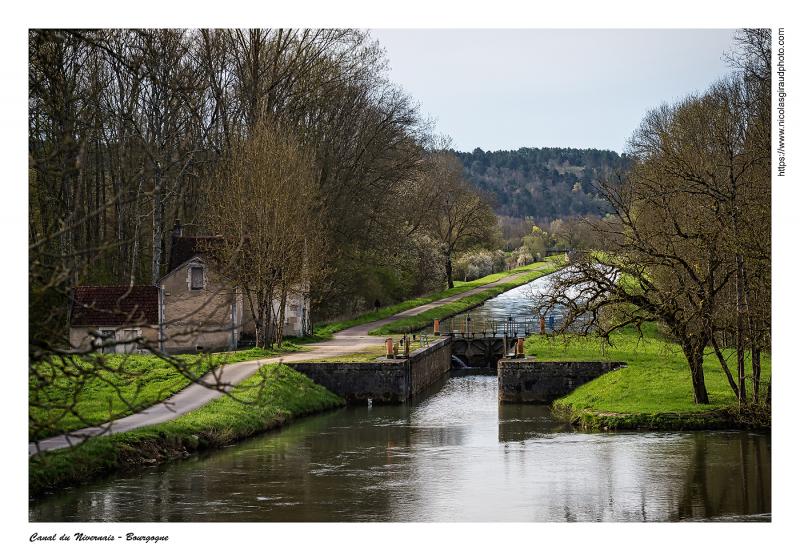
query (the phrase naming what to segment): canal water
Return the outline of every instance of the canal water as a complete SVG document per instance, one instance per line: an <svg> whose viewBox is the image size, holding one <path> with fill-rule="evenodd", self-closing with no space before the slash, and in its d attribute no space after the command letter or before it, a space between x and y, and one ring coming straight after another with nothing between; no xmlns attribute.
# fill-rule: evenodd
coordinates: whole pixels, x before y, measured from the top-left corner
<svg viewBox="0 0 800 551"><path fill-rule="evenodd" d="M597 521L769 520L771 511L770 436L740 431L645 433L581 433L554 419L546 406L498 404L496 378L487 374L449 377L427 395L407 405L350 407L295 422L282 429L228 448L66 491L30 504L30 521Z"/></svg>
<svg viewBox="0 0 800 551"><path fill-rule="evenodd" d="M531 332L539 332L539 315L534 309L535 298L545 290L555 274L549 274L501 294L468 311L442 321L441 330L446 333L461 333L466 332L491 334L495 331L499 334L505 330L510 333L519 330L522 335L525 331L525 323ZM551 332L560 327L563 319L563 313L557 309L547 313L544 317L546 331ZM514 322L509 330L506 324L510 317Z"/></svg>

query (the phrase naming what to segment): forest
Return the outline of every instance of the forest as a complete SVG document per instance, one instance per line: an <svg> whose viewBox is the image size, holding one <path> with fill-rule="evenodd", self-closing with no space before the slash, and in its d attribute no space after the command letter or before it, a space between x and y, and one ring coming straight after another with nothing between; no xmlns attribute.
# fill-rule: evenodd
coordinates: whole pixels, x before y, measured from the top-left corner
<svg viewBox="0 0 800 551"><path fill-rule="evenodd" d="M484 151L478 147L470 153L457 151L457 156L463 163L467 179L478 188L492 196L497 214L513 218L532 218L541 224L555 219L589 215L601 215L609 211L609 206L595 190L596 183L625 169L630 160L626 155L607 150L562 148L555 147L533 148L524 147L513 151Z"/></svg>

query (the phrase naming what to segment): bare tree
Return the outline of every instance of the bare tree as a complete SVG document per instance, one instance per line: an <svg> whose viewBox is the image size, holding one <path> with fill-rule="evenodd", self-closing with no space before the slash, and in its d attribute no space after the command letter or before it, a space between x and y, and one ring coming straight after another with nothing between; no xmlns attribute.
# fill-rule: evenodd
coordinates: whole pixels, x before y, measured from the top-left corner
<svg viewBox="0 0 800 551"><path fill-rule="evenodd" d="M315 277L322 249L318 212L318 201L314 188L314 175L310 156L286 128L264 116L257 122L250 135L234 146L230 159L222 164L215 176L215 183L207 197L205 220L210 229L224 239L224 245L215 247L211 253L243 293L255 324L257 347L281 342L287 295L291 292L306 293L311 279Z"/></svg>

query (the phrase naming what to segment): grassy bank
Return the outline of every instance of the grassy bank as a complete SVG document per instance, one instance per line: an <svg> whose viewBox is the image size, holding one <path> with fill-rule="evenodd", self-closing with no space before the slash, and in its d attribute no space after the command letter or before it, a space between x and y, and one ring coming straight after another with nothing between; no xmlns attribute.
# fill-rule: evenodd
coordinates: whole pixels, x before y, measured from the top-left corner
<svg viewBox="0 0 800 551"><path fill-rule="evenodd" d="M386 318L407 310L430 303L434 301L460 294L480 286L495 282L505 277L516 274L527 275L533 272L537 272L549 264L545 262L538 262L511 270L488 275L482 278L468 282L454 281L454 288L440 291L368 312L352 319L322 324L315 328L314 333L315 337L324 338L330 337L333 333L356 326ZM376 334L386 335L393 334L391 331ZM394 331L395 334L403 331Z"/></svg>
<svg viewBox="0 0 800 551"><path fill-rule="evenodd" d="M217 448L282 425L290 419L344 405L344 400L283 364L271 364L262 367L259 373L249 378L234 389L230 396L224 396L196 410L169 422L125 433L94 438L76 447L44 453L33 457L29 462L29 488L32 496L37 496L45 492L90 481L117 471L163 462L175 458L183 457L202 449Z"/></svg>
<svg viewBox="0 0 800 551"><path fill-rule="evenodd" d="M554 265L546 262L530 265L528 270L522 273L518 278L472 295L460 298L450 303L442 305L412 317L399 320L390 323L370 332L369 335L386 335L416 332L432 324L435 319L445 319L475 307L489 299L516 287L553 272L558 268Z"/></svg>
<svg viewBox="0 0 800 551"><path fill-rule="evenodd" d="M31 426L40 428L35 434L30 433L29 438L38 439L96 425L134 413L168 398L191 383L191 378L199 377L214 367L229 363L265 358L303 349L293 343L274 350L256 349L195 355L179 355L174 358L180 362L180 369L165 360L153 355L135 354L131 355L107 354L84 360L77 357L69 362L52 363L35 366L42 379L31 377L29 414L32 420ZM37 389L42 380L47 382Z"/></svg>
<svg viewBox="0 0 800 551"><path fill-rule="evenodd" d="M770 421L758 415L739 415L736 401L718 361L710 349L703 365L710 402L707 406L694 404L688 365L679 347L660 335L654 325L645 329L645 338L641 340L634 330L627 330L615 336L610 345L604 345L601 340L593 337L573 337L569 339L534 336L526 339L526 352L542 360L605 360L627 362L627 367L604 375L578 388L569 395L554 402L553 409L584 428L633 429L641 428L662 429L723 428L734 426L762 426ZM768 381L771 373L770 356L764 355L762 368L764 382ZM734 355L734 350L727 350L725 355Z"/></svg>

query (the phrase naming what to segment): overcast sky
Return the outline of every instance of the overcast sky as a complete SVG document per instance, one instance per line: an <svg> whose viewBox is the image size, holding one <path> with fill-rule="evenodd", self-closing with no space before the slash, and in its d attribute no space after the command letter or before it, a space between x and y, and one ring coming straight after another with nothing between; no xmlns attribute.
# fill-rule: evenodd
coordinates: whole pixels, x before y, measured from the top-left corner
<svg viewBox="0 0 800 551"><path fill-rule="evenodd" d="M391 78L421 103L422 112L436 119L438 132L452 136L456 149L470 151L476 147L489 150L552 146L624 150L625 143L648 109L702 90L729 71L722 55L731 48L733 30L446 30L371 30L387 51Z"/></svg>

